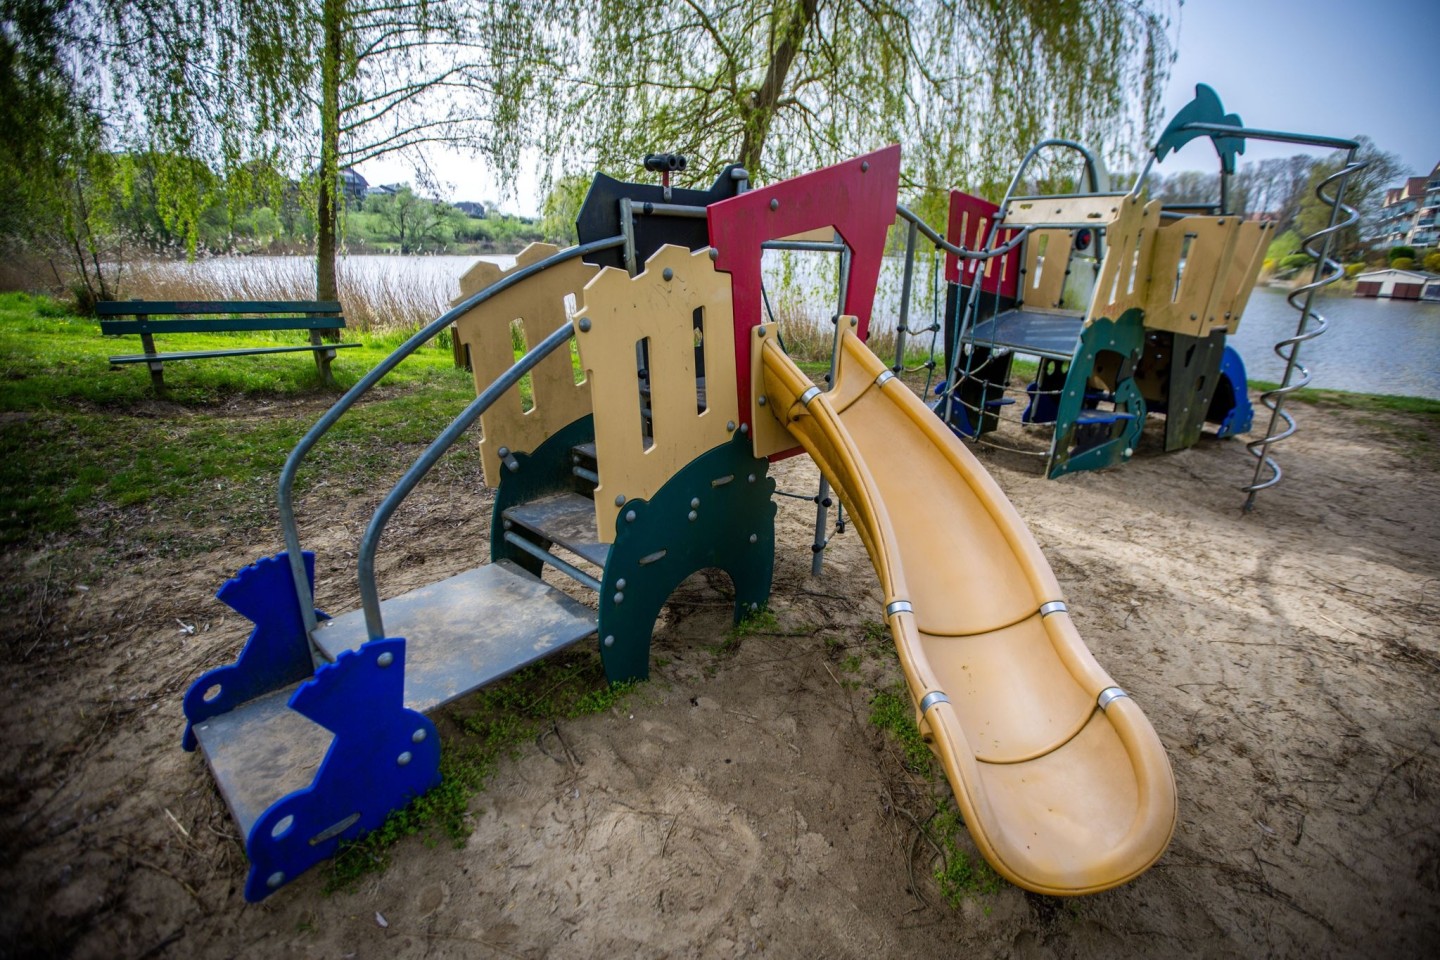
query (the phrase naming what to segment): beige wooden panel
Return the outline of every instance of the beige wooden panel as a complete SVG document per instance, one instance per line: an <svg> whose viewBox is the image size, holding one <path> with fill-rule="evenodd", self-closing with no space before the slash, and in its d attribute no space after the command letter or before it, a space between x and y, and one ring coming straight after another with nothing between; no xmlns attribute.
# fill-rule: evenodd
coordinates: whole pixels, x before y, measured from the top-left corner
<svg viewBox="0 0 1440 960"><path fill-rule="evenodd" d="M1226 325L1229 334L1233 334L1237 331L1240 320L1255 285L1276 225L1274 221L1246 221L1240 225L1222 295L1217 307L1217 312Z"/></svg>
<svg viewBox="0 0 1440 960"><path fill-rule="evenodd" d="M577 297L598 269L576 258L545 270L504 291L461 316L454 327L458 341L469 348L477 395L515 363L510 329L516 320L521 324L527 346L534 346L569 320L566 296ZM590 411L589 384L575 382L571 352L563 347L541 362L530 375L533 406L525 411L519 386L507 392L481 418L483 437L479 445L486 485L498 486L502 467L498 451L502 446L514 451L531 452L550 435ZM505 271L493 263L479 262L461 278L462 300L510 274L558 252L557 246L532 243L518 256L515 267Z"/></svg>
<svg viewBox="0 0 1440 960"><path fill-rule="evenodd" d="M765 342L775 340L778 324L761 324L751 330L751 437L754 455L758 457L766 457L793 449L798 442L783 423L788 412L775 398L766 394L762 352Z"/></svg>
<svg viewBox="0 0 1440 960"><path fill-rule="evenodd" d="M1123 197L1120 212L1104 234L1104 256L1087 317L1087 324L1100 317L1116 319L1128 309L1144 306L1148 300L1152 253L1160 212L1160 201L1143 202L1139 195Z"/></svg>
<svg viewBox="0 0 1440 960"><path fill-rule="evenodd" d="M1060 198L1037 197L1032 199L1012 200L1006 211L1004 225L1011 226L1082 223L1102 227L1114 220L1119 215L1123 202L1129 197L1118 195L1089 195L1080 197Z"/></svg>
<svg viewBox="0 0 1440 960"><path fill-rule="evenodd" d="M619 501L652 497L673 474L703 453L729 440L739 421L730 276L716 271L707 249L692 253L684 247L666 244L647 261L645 270L631 279L624 270L605 268L585 287L582 308L576 315L577 337L594 404L599 482L595 497L599 537L613 543ZM637 344L647 338L653 443L646 443L637 373ZM693 316L702 309L706 409L698 411Z"/></svg>
<svg viewBox="0 0 1440 960"><path fill-rule="evenodd" d="M1150 294L1146 308L1145 326L1203 338L1214 328L1226 326L1226 321L1217 310L1241 221L1235 216L1192 216L1163 223L1157 232L1152 259Z"/></svg>
<svg viewBox="0 0 1440 960"><path fill-rule="evenodd" d="M1025 272L1021 275L1020 291L1022 304L1028 309L1053 310L1060 308L1073 241L1072 231L1068 229L1034 230L1027 238L1025 245Z"/></svg>

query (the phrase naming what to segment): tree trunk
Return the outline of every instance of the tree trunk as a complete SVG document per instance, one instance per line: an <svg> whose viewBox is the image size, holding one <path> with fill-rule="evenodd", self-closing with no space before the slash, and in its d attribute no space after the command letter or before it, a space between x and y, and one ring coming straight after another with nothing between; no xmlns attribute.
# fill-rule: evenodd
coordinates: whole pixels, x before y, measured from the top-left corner
<svg viewBox="0 0 1440 960"><path fill-rule="evenodd" d="M317 205L316 300L338 300L336 275L337 229L337 202L339 138L339 82L344 0L323 0L323 48L321 82L321 150Z"/></svg>
<svg viewBox="0 0 1440 960"><path fill-rule="evenodd" d="M764 146L780 100L784 92L788 73L803 43L806 30L816 15L818 0L798 0L777 32L777 41L772 59L761 87L751 97L751 103L745 107L745 127L738 158L741 165L751 174L752 182L760 172Z"/></svg>

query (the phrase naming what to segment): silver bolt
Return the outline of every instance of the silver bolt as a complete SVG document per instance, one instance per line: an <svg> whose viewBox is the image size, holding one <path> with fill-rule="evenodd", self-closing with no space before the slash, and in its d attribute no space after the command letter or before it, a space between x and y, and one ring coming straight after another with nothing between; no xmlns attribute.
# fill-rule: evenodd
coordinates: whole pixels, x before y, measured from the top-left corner
<svg viewBox="0 0 1440 960"><path fill-rule="evenodd" d="M412 759L412 754L408 751L404 751L396 758L397 765L402 766L408 765Z"/></svg>
<svg viewBox="0 0 1440 960"><path fill-rule="evenodd" d="M766 334L766 329L763 327L761 327L758 332L758 337L763 338Z"/></svg>
<svg viewBox="0 0 1440 960"><path fill-rule="evenodd" d="M709 251L709 256L712 261L718 260L719 253L718 249L712 247Z"/></svg>
<svg viewBox="0 0 1440 960"><path fill-rule="evenodd" d="M726 428L728 432L733 432L736 428L736 423L733 421L727 421Z"/></svg>
<svg viewBox="0 0 1440 960"><path fill-rule="evenodd" d="M777 210L780 204L778 199L771 199L769 206L772 211Z"/></svg>
<svg viewBox="0 0 1440 960"><path fill-rule="evenodd" d="M749 431L749 425L742 423L739 429L742 434L748 435Z"/></svg>
<svg viewBox="0 0 1440 960"><path fill-rule="evenodd" d="M617 507L621 506L625 503L625 498L623 494L621 494L616 496L614 503Z"/></svg>
<svg viewBox="0 0 1440 960"><path fill-rule="evenodd" d="M763 395L758 398L758 406L767 406L767 398Z"/></svg>
<svg viewBox="0 0 1440 960"><path fill-rule="evenodd" d="M607 635L603 641L603 645L608 648L613 646L615 642L615 637L612 635Z"/></svg>
<svg viewBox="0 0 1440 960"><path fill-rule="evenodd" d="M591 320L587 317L585 318L581 318L578 325L581 332L588 332L591 328Z"/></svg>
<svg viewBox="0 0 1440 960"><path fill-rule="evenodd" d="M752 473L747 476L747 482L751 483L755 483L757 479L756 474Z"/></svg>
<svg viewBox="0 0 1440 960"><path fill-rule="evenodd" d="M862 161L861 168L862 173L868 172L869 166L869 161Z"/></svg>
<svg viewBox="0 0 1440 960"><path fill-rule="evenodd" d="M626 512L625 517L626 522L635 522L637 515L634 510L630 510Z"/></svg>
<svg viewBox="0 0 1440 960"><path fill-rule="evenodd" d="M698 509L700 502L699 497L695 498L692 498L690 505L692 509Z"/></svg>
<svg viewBox="0 0 1440 960"><path fill-rule="evenodd" d="M392 653L388 652L384 652L377 657L377 665L383 668L389 666L393 663L394 657Z"/></svg>
<svg viewBox="0 0 1440 960"><path fill-rule="evenodd" d="M423 742L427 736L427 731L423 728L417 728L412 734L412 742L417 744Z"/></svg>
<svg viewBox="0 0 1440 960"><path fill-rule="evenodd" d="M749 542L752 544L756 544L758 541L758 535L752 533L749 538Z"/></svg>
<svg viewBox="0 0 1440 960"><path fill-rule="evenodd" d="M624 597L623 592L616 592L613 597L613 603L617 605L623 603Z"/></svg>
<svg viewBox="0 0 1440 960"><path fill-rule="evenodd" d="M505 446L500 446L497 451L497 455L502 459L507 457L511 454L509 448Z"/></svg>
<svg viewBox="0 0 1440 960"><path fill-rule="evenodd" d="M688 517L689 521L693 522L697 520L699 514L693 510L689 512Z"/></svg>
<svg viewBox="0 0 1440 960"><path fill-rule="evenodd" d="M673 279L674 275L673 269L667 267L662 272L662 276L665 281L670 281Z"/></svg>
<svg viewBox="0 0 1440 960"><path fill-rule="evenodd" d="M504 519L502 522L502 528L507 531L512 529L513 525L512 521L508 519Z"/></svg>
<svg viewBox="0 0 1440 960"><path fill-rule="evenodd" d="M625 578L621 578L617 580L615 585L617 590L624 590L627 584Z"/></svg>
<svg viewBox="0 0 1440 960"><path fill-rule="evenodd" d="M284 872L276 871L268 877L266 883L269 888L275 889L284 884L286 878Z"/></svg>
<svg viewBox="0 0 1440 960"><path fill-rule="evenodd" d="M858 318L854 317L850 317L850 325L853 327L858 326Z"/></svg>

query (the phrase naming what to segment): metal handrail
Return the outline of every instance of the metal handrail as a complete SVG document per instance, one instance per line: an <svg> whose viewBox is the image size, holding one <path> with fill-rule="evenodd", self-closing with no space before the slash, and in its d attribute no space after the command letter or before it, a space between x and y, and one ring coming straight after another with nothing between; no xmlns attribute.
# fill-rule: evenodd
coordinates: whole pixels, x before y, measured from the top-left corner
<svg viewBox="0 0 1440 960"><path fill-rule="evenodd" d="M314 610L314 602L305 567L294 513L293 486L299 467L313 447L344 414L367 392L406 358L471 309L499 293L550 267L566 261L622 245L624 236L616 236L572 247L507 275L499 281L467 298L414 334L362 378L322 415L291 451L281 472L278 487L278 503L283 537L313 661L317 666L332 659L314 642L313 634L318 622Z"/></svg>
<svg viewBox="0 0 1440 960"><path fill-rule="evenodd" d="M475 398L427 448L384 498L374 514L362 538L358 553L357 570L362 605L369 639L384 639L383 623L374 569L375 556L382 533L394 511L440 458L483 413L556 349L568 343L575 333L568 320L517 361Z"/></svg>

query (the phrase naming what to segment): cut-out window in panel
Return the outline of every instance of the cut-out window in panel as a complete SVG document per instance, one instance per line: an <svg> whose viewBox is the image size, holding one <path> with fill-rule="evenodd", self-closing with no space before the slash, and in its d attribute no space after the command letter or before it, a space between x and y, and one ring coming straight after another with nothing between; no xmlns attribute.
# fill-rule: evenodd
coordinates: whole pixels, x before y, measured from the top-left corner
<svg viewBox="0 0 1440 960"><path fill-rule="evenodd" d="M654 443L653 433L652 396L651 385L652 381L650 341L648 336L637 341L635 347L637 382L637 392L639 404L640 424L643 448L648 450Z"/></svg>
<svg viewBox="0 0 1440 960"><path fill-rule="evenodd" d="M529 344L524 322L520 317L511 320L509 331L512 351L514 356L517 360L529 352ZM530 411L534 405L533 382L531 373L525 373L518 383L523 411Z"/></svg>
<svg viewBox="0 0 1440 960"><path fill-rule="evenodd" d="M692 316L692 332L694 348L695 380L697 414L705 412L707 408L706 393L705 317L705 308L701 306L694 309Z"/></svg>
<svg viewBox="0 0 1440 960"><path fill-rule="evenodd" d="M1045 258L1048 249L1050 237L1048 234L1042 234L1035 238L1036 248L1034 275L1032 283L1032 289L1039 287L1044 268Z"/></svg>
<svg viewBox="0 0 1440 960"><path fill-rule="evenodd" d="M1184 236L1179 259L1177 264L1171 303L1178 302L1189 255L1193 243L1197 236L1196 234L1187 233Z"/></svg>

